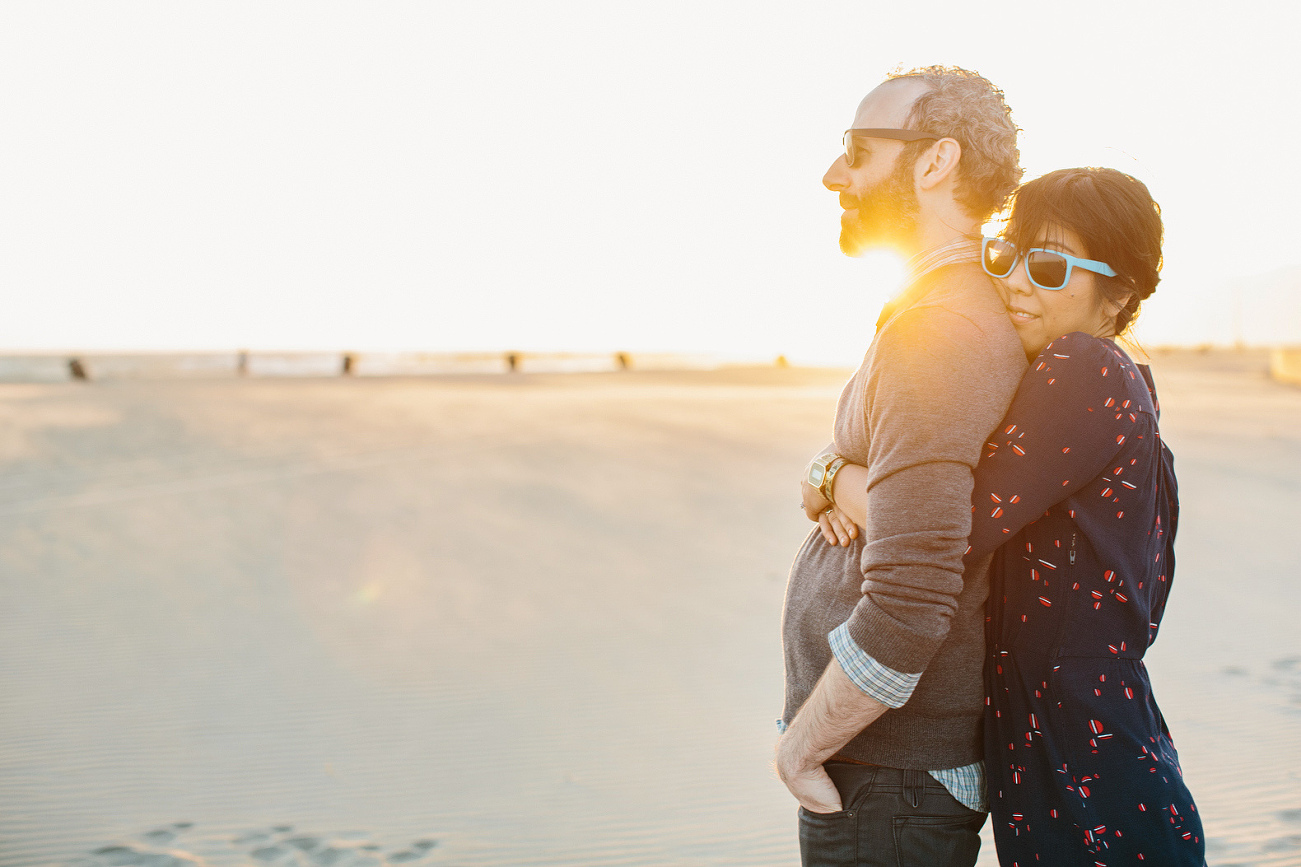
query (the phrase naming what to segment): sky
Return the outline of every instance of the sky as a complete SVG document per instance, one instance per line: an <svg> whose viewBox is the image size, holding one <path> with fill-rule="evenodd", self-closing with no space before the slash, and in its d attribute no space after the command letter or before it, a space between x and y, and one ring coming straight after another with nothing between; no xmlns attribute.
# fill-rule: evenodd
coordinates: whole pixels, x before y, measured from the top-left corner
<svg viewBox="0 0 1301 867"><path fill-rule="evenodd" d="M1301 342L1301 257L1291 217L1301 194L1295 5L1259 2L918 4L559 0L555 2L50 2L0 3L0 280L9 302L0 323L0 350L518 350L714 352L725 356L853 363L866 348L879 307L897 287L898 265L880 256L851 261L837 250L840 207L820 182L861 97L893 69L944 62L977 70L1003 88L1019 127L1026 178L1071 165L1113 165L1144 180L1163 209L1166 227L1164 280L1142 314L1136 336L1149 345Z"/></svg>

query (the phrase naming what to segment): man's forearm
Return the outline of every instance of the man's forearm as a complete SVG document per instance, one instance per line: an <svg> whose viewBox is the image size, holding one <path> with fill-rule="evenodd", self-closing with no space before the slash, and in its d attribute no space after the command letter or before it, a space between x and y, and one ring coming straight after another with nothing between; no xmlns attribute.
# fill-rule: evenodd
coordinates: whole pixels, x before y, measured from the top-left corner
<svg viewBox="0 0 1301 867"><path fill-rule="evenodd" d="M782 737L778 747L777 768L779 775L801 802L805 802L801 789L814 771L888 709L886 705L870 697L857 687L844 672L839 662L833 658L812 692Z"/></svg>

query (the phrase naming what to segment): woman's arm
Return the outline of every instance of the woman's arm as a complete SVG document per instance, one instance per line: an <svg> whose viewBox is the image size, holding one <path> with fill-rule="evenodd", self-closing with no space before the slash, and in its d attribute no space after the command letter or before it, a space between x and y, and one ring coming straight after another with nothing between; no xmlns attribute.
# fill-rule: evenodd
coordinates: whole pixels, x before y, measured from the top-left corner
<svg viewBox="0 0 1301 867"><path fill-rule="evenodd" d="M1006 416L993 433L974 474L972 525L966 559L971 561L989 554L1050 508L1077 493L1106 470L1138 422L1139 414L1127 399L1127 368L1110 344L1076 331L1051 343L1032 364L1017 392Z"/></svg>
<svg viewBox="0 0 1301 867"><path fill-rule="evenodd" d="M867 468L847 462L833 478L832 489L834 508L823 508L815 517L828 544L848 546L851 540L857 538L861 528L866 525L866 486L868 474Z"/></svg>
<svg viewBox="0 0 1301 867"><path fill-rule="evenodd" d="M828 544L846 546L857 537L866 520L866 468L847 462L832 479L832 491L835 503L829 501L805 479L801 484L802 505L808 518L819 524L823 537Z"/></svg>
<svg viewBox="0 0 1301 867"><path fill-rule="evenodd" d="M868 469L857 464L846 464L833 479L833 496L837 510L851 522L859 527L863 527L866 522Z"/></svg>
<svg viewBox="0 0 1301 867"><path fill-rule="evenodd" d="M850 517L846 509L837 507L841 490L851 490L842 486L842 478L847 472L854 476L866 474L866 470L856 465L846 463L833 478L833 496L838 498L835 505L804 479L801 484L802 504L807 517L820 525L821 532L828 544L846 546L860 533L858 524L865 520L865 498L860 498L855 513L860 516L857 521Z"/></svg>
<svg viewBox="0 0 1301 867"><path fill-rule="evenodd" d="M1006 415L995 431L975 472L969 560L988 554L1050 508L1078 491L1104 470L1120 448L1138 415L1121 406L1126 399L1121 360L1107 344L1078 332L1051 343L1029 369ZM848 545L866 523L868 469L847 463L833 479L834 510L829 514L824 511L831 504L809 487L815 500L805 499L806 513L819 523L828 544Z"/></svg>

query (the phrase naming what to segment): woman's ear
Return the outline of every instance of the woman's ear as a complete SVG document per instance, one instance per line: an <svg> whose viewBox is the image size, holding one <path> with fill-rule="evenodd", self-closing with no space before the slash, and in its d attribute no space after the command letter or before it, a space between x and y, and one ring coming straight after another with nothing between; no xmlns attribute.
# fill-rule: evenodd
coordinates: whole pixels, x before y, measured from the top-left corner
<svg viewBox="0 0 1301 867"><path fill-rule="evenodd" d="M1126 289L1118 296L1108 293L1102 293L1101 303L1103 312L1107 319L1114 320L1131 302L1135 298L1135 294L1132 290Z"/></svg>
<svg viewBox="0 0 1301 867"><path fill-rule="evenodd" d="M1122 297L1117 302L1113 302L1114 310L1113 315L1117 314L1122 310L1126 309L1133 300L1135 296L1134 291L1126 291Z"/></svg>

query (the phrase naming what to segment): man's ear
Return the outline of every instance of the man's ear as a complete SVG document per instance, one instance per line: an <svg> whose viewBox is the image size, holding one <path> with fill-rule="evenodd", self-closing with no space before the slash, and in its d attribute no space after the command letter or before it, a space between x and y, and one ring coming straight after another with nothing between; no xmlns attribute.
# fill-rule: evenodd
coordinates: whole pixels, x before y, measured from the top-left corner
<svg viewBox="0 0 1301 867"><path fill-rule="evenodd" d="M920 190L933 190L951 177L956 177L957 167L960 161L962 152L961 145L953 138L944 138L937 141L917 163L919 171L917 183Z"/></svg>

